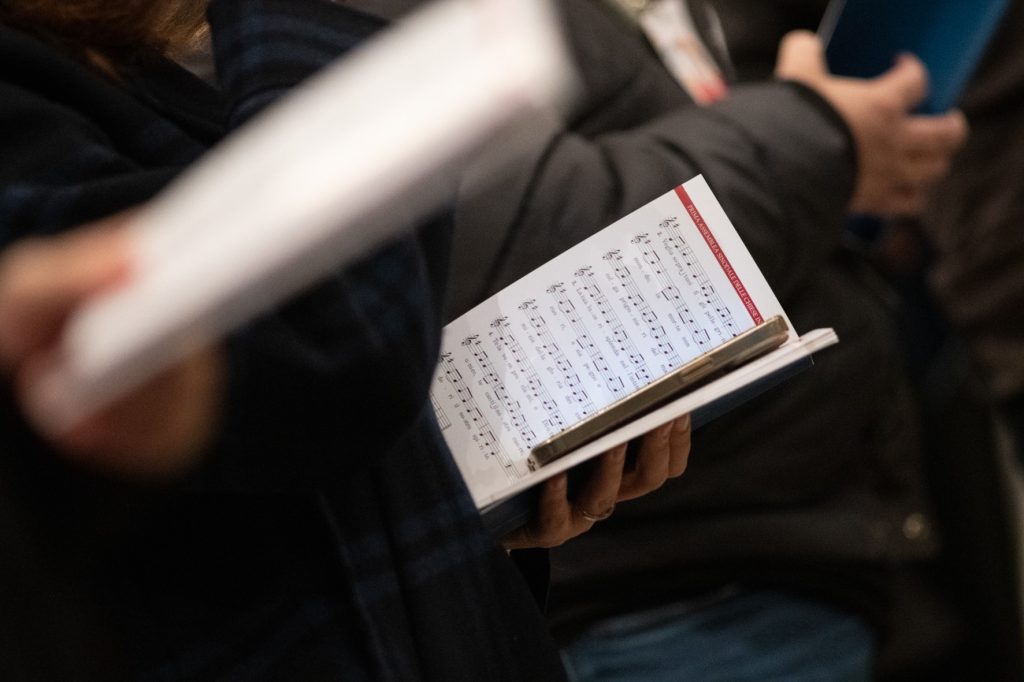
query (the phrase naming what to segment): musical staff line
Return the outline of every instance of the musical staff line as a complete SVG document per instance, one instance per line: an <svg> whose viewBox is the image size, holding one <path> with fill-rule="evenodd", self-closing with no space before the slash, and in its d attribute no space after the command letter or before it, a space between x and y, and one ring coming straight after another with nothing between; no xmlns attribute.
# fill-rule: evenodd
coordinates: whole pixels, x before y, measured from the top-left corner
<svg viewBox="0 0 1024 682"><path fill-rule="evenodd" d="M508 415L510 422L521 438L525 446L530 447L538 442L537 436L522 411L522 407L519 401L512 398L504 382L496 370L492 361L484 348L479 336L475 335L466 338L462 343L463 346L469 348L480 369L482 380L489 385L503 412Z"/></svg>
<svg viewBox="0 0 1024 682"><path fill-rule="evenodd" d="M433 391L431 391L430 396L432 406L439 426L442 432L450 428L452 424L447 414L441 405Z"/></svg>
<svg viewBox="0 0 1024 682"><path fill-rule="evenodd" d="M713 310L730 338L734 337L743 331L736 322L732 312L724 302L717 290L713 285L707 272L697 257L692 247L683 235L678 217L670 217L660 223L660 227L666 231L664 242L669 253L675 252L683 264L698 288L695 292L702 297L709 310Z"/></svg>
<svg viewBox="0 0 1024 682"><path fill-rule="evenodd" d="M660 254L653 248L651 239L647 233L641 233L630 241L640 250L644 260L658 281L661 288L661 294L675 309L692 340L702 352L709 350L712 345L710 333L697 321L693 312L683 297L682 293L671 276L664 267Z"/></svg>
<svg viewBox="0 0 1024 682"><path fill-rule="evenodd" d="M524 313L530 325L540 340L543 351L548 354L562 378L567 392L565 396L567 401L578 405L582 414L588 414L595 409L591 398L583 386L580 376L560 345L556 341L548 325L535 300L531 299L520 305L518 309Z"/></svg>
<svg viewBox="0 0 1024 682"><path fill-rule="evenodd" d="M511 332L511 326L506 317L499 317L489 324L494 331L494 340L496 347L499 351L506 350L520 373L525 377L527 391L534 398L539 400L547 416L544 424L553 434L566 429L566 420L558 406L551 396L515 335Z"/></svg>
<svg viewBox="0 0 1024 682"><path fill-rule="evenodd" d="M640 317L647 327L648 332L655 343L655 352L664 356L666 364L670 367L678 367L681 363L680 356L669 340L667 331L643 295L631 272L628 267L620 250L616 249L605 254L603 258L612 265L614 273L620 284L627 293L626 299L629 305L636 309Z"/></svg>
<svg viewBox="0 0 1024 682"><path fill-rule="evenodd" d="M476 400L455 363L451 353L443 353L440 359L440 365L444 376L452 386L462 406L461 415L480 451L484 457L498 461L506 475L511 481L515 481L525 475L503 448L489 421L485 417Z"/></svg>
<svg viewBox="0 0 1024 682"><path fill-rule="evenodd" d="M598 311L611 336L610 341L613 347L629 362L633 369L629 376L634 388L638 388L644 386L652 381L651 372L646 362L627 332L620 318L612 306L605 293L598 284L592 266L587 266L575 271L581 294L589 297ZM615 385L622 385L622 380L604 363L608 373L605 377L606 385L615 392ZM601 368L602 374L606 370Z"/></svg>

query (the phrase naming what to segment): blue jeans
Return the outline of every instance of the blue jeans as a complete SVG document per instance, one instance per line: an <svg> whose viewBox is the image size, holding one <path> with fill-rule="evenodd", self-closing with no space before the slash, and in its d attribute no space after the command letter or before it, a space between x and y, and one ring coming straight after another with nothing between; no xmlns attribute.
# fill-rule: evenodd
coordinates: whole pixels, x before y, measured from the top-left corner
<svg viewBox="0 0 1024 682"><path fill-rule="evenodd" d="M870 681L875 644L868 626L858 617L816 602L776 592L732 592L704 602L687 602L605 621L562 651L571 681L576 682L848 682Z"/></svg>

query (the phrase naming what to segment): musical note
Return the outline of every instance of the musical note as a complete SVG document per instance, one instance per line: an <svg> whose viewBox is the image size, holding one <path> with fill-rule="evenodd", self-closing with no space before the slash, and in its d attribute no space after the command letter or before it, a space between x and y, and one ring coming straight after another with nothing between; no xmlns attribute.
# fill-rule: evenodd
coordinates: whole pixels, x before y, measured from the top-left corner
<svg viewBox="0 0 1024 682"><path fill-rule="evenodd" d="M651 337L655 344L654 351L664 356L666 365L670 367L676 367L682 364L679 354L670 341L666 330L654 311L643 295L631 272L625 262L620 250L614 250L605 254L604 259L613 266L613 271L627 295L626 299L630 305L636 309L646 326Z"/></svg>
<svg viewBox="0 0 1024 682"><path fill-rule="evenodd" d="M456 394L461 407L460 416L469 430L481 453L486 458L496 460L511 481L516 481L526 473L504 450L493 428L481 409L458 368L451 353L443 353L440 359L440 367L443 377L450 383Z"/></svg>
<svg viewBox="0 0 1024 682"><path fill-rule="evenodd" d="M718 323L726 332L726 336L721 341L734 337L743 331L736 322L733 313L723 301L707 272L694 252L692 247L683 235L678 218L671 216L659 224L666 234L664 244L668 253L673 253L689 275L694 287L694 294L700 296L703 300L706 312L711 316L709 321Z"/></svg>
<svg viewBox="0 0 1024 682"><path fill-rule="evenodd" d="M644 386L652 381L651 371L646 362L627 332L621 320L598 283L592 267L587 265L575 272L581 292L590 298L611 334L611 343L621 356L625 357L633 368L630 378L634 388L638 388ZM603 355L594 360L596 367L600 361L599 369L609 389L618 394L624 387L624 382L605 362Z"/></svg>
<svg viewBox="0 0 1024 682"><path fill-rule="evenodd" d="M513 427L527 446L535 445L539 440L522 411L520 402L513 399L486 351L478 335L473 335L465 339L461 344L465 347L470 348L472 355L479 367L484 382L490 386L496 399L500 406L500 410L507 414Z"/></svg>
<svg viewBox="0 0 1024 682"><path fill-rule="evenodd" d="M512 331L507 317L500 317L491 322L490 326L494 331L494 342L499 351L506 350L520 374L525 377L528 395L540 402L548 417L544 424L548 429L548 435L564 430L567 422L556 402L552 398L533 364Z"/></svg>
<svg viewBox="0 0 1024 682"><path fill-rule="evenodd" d="M519 309L524 312L531 326L541 341L542 347L549 356L562 377L566 390L565 398L568 402L577 404L582 415L588 414L594 410L593 402L583 386L579 375L569 359L552 334L544 317L535 301L531 299L520 305ZM550 287L547 292L551 293Z"/></svg>
<svg viewBox="0 0 1024 682"><path fill-rule="evenodd" d="M692 340L702 353L711 349L713 344L709 332L696 317L670 273L665 270L660 254L653 248L651 240L648 234L639 234L631 242L640 250L644 260L647 264L661 286L661 294L675 309Z"/></svg>

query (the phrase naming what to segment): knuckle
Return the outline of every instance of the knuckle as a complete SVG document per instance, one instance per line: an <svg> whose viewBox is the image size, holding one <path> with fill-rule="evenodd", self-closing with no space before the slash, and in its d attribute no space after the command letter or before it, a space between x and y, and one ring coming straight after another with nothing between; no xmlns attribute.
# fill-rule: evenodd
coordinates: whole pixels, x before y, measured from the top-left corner
<svg viewBox="0 0 1024 682"><path fill-rule="evenodd" d="M905 114L904 108L895 93L886 93L887 96L876 98L873 103L873 107L876 113L884 123L890 124L903 118ZM891 135L892 130L890 127L889 131Z"/></svg>
<svg viewBox="0 0 1024 682"><path fill-rule="evenodd" d="M22 273L32 270L35 261L42 247L42 240L37 237L29 237L15 243L6 248L0 258L0 281L17 281Z"/></svg>
<svg viewBox="0 0 1024 682"><path fill-rule="evenodd" d="M920 59L911 54L904 54L899 57L897 69L899 74L902 87L913 90L922 90L928 87L929 81L929 75L926 67Z"/></svg>
<svg viewBox="0 0 1024 682"><path fill-rule="evenodd" d="M678 476L684 471L688 463L690 452L690 447L675 449L670 465L670 476Z"/></svg>
<svg viewBox="0 0 1024 682"><path fill-rule="evenodd" d="M950 135L959 137L968 135L970 129L969 122L964 114L960 111L953 111L941 117L939 120Z"/></svg>
<svg viewBox="0 0 1024 682"><path fill-rule="evenodd" d="M925 183L929 184L941 179L948 174L951 165L950 161L946 156L930 164L922 175L922 179Z"/></svg>
<svg viewBox="0 0 1024 682"><path fill-rule="evenodd" d="M926 141L931 148L937 151L946 154L951 154L953 149L958 145L959 134L955 131L938 129L928 136Z"/></svg>
<svg viewBox="0 0 1024 682"><path fill-rule="evenodd" d="M922 87L927 87L928 83L928 72L923 62L918 58L911 56L906 61L908 74L908 78L912 79L915 85Z"/></svg>
<svg viewBox="0 0 1024 682"><path fill-rule="evenodd" d="M817 40L813 33L805 30L795 30L788 33L783 37L782 46L783 50L789 50L803 48L809 45L813 45Z"/></svg>
<svg viewBox="0 0 1024 682"><path fill-rule="evenodd" d="M543 549L550 549L559 546L560 543L555 536L547 532L544 532L533 535L529 541L528 546Z"/></svg>
<svg viewBox="0 0 1024 682"><path fill-rule="evenodd" d="M638 491L638 487L635 481L631 479L631 481L623 485L620 490L617 498L617 502L630 500L641 495L643 493Z"/></svg>
<svg viewBox="0 0 1024 682"><path fill-rule="evenodd" d="M971 133L971 127L969 122L963 114L959 114L956 118L956 127L958 139L961 143L966 142Z"/></svg>
<svg viewBox="0 0 1024 682"><path fill-rule="evenodd" d="M670 441L670 446L672 454L688 454L692 446L692 435L690 429L686 429L681 431L674 431Z"/></svg>
<svg viewBox="0 0 1024 682"><path fill-rule="evenodd" d="M645 491L652 491L662 486L666 479L666 472L652 468L648 468L639 472L637 483L639 488Z"/></svg>
<svg viewBox="0 0 1024 682"><path fill-rule="evenodd" d="M508 549L513 549L540 546L529 524L505 536L502 544Z"/></svg>
<svg viewBox="0 0 1024 682"><path fill-rule="evenodd" d="M537 535L537 545L544 548L551 548L559 546L572 537L573 523L566 518L564 518L555 523L544 527Z"/></svg>
<svg viewBox="0 0 1024 682"><path fill-rule="evenodd" d="M911 216L920 213L922 206L922 195L918 192L912 192L895 200L893 204L893 212L898 215Z"/></svg>
<svg viewBox="0 0 1024 682"><path fill-rule="evenodd" d="M540 535L534 545L543 549L549 549L557 547L564 543L565 539L560 537L556 534L548 532Z"/></svg>

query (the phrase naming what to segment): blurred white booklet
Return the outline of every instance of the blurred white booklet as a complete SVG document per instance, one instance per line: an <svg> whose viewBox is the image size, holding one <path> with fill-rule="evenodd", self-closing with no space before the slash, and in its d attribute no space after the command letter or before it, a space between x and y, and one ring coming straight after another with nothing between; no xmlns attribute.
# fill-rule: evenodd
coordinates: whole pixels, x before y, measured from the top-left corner
<svg viewBox="0 0 1024 682"><path fill-rule="evenodd" d="M69 322L55 369L30 403L37 419L53 431L63 430L199 347L415 225L416 221L451 198L458 174L485 154L490 165L504 161L535 117L564 105L573 76L548 0L442 0L423 9L327 69L216 148L131 220L136 257L134 280L85 307Z"/></svg>
<svg viewBox="0 0 1024 682"><path fill-rule="evenodd" d="M440 364L432 388L432 403L447 442L477 504L488 515L497 504L554 475L682 415L693 413L698 424L758 393L809 364L810 354L838 342L833 330L824 329L797 336L778 301L702 176L697 176L561 254L445 327ZM780 315L781 346L684 394L660 401L652 410L541 467L533 450L537 445L640 391L681 367L691 364Z"/></svg>

